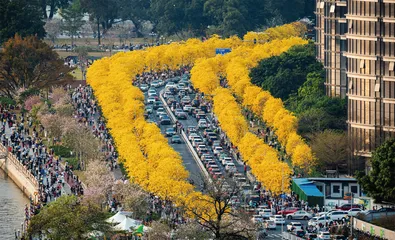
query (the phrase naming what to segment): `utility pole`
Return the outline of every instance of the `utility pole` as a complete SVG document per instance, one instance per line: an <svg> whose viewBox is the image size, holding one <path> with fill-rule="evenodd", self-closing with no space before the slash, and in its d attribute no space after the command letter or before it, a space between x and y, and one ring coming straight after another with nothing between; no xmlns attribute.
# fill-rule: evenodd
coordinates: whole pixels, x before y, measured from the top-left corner
<svg viewBox="0 0 395 240"><path fill-rule="evenodd" d="M283 184L284 180L283 178L284 174L284 169L282 168L281 174L282 172L281 187L281 198L282 208L284 205L284 200L283 196L284 192L284 185L283 187L284 183ZM281 224L281 239L285 239L283 237L283 232L284 224Z"/></svg>

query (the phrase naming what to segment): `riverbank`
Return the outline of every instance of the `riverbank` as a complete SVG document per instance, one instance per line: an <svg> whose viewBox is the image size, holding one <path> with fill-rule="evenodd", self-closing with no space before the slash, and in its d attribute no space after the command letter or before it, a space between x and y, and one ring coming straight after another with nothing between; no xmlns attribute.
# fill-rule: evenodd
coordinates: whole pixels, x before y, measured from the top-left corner
<svg viewBox="0 0 395 240"><path fill-rule="evenodd" d="M39 200L37 198L39 185L38 182L30 172L18 161L14 155L8 152L6 148L2 145L0 145L0 154L4 156L0 156L0 167L4 172L21 190L27 197L34 200L35 203Z"/></svg>

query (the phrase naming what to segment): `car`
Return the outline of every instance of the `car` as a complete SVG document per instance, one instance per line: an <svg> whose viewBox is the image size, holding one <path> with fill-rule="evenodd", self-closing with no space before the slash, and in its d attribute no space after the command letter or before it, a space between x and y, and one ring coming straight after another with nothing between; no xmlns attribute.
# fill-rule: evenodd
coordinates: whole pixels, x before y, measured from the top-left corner
<svg viewBox="0 0 395 240"><path fill-rule="evenodd" d="M271 209L269 209L265 208L267 209L262 209L259 211L259 215L263 216L264 219L268 219L272 216L272 212Z"/></svg>
<svg viewBox="0 0 395 240"><path fill-rule="evenodd" d="M171 143L173 144L174 143L182 143L182 141L179 135L173 135L171 139Z"/></svg>
<svg viewBox="0 0 395 240"><path fill-rule="evenodd" d="M178 90L186 90L187 88L186 84L182 82L178 83L177 86Z"/></svg>
<svg viewBox="0 0 395 240"><path fill-rule="evenodd" d="M156 110L156 114L159 118L159 116L165 114L166 112L164 108L162 107L161 107Z"/></svg>
<svg viewBox="0 0 395 240"><path fill-rule="evenodd" d="M200 138L194 138L192 142L192 146L196 148L197 146L203 144L203 140L199 137Z"/></svg>
<svg viewBox="0 0 395 240"><path fill-rule="evenodd" d="M171 125L171 121L169 117L166 115L164 115L160 121L160 124L163 125Z"/></svg>
<svg viewBox="0 0 395 240"><path fill-rule="evenodd" d="M277 224L285 224L285 218L284 220L283 216L279 215L273 215L272 217L271 215L269 219L273 221Z"/></svg>
<svg viewBox="0 0 395 240"><path fill-rule="evenodd" d="M221 142L218 140L216 140L212 142L212 148L214 151L215 147L220 146L221 146Z"/></svg>
<svg viewBox="0 0 395 240"><path fill-rule="evenodd" d="M173 82L171 81L166 84L166 88L176 88L176 84Z"/></svg>
<svg viewBox="0 0 395 240"><path fill-rule="evenodd" d="M192 107L190 104L186 104L185 106L184 104L183 111L185 112L189 112Z"/></svg>
<svg viewBox="0 0 395 240"><path fill-rule="evenodd" d="M157 95L157 93L155 89L149 89L148 92L148 97L150 97L154 95Z"/></svg>
<svg viewBox="0 0 395 240"><path fill-rule="evenodd" d="M223 153L223 148L219 146L218 146L214 148L213 152L215 156L219 155L222 151Z"/></svg>
<svg viewBox="0 0 395 240"><path fill-rule="evenodd" d="M253 223L258 223L263 222L263 220L262 216L258 215L253 215L252 220Z"/></svg>
<svg viewBox="0 0 395 240"><path fill-rule="evenodd" d="M210 145L210 147L213 143L213 142L218 140L218 137L216 136L209 136L207 140L208 145Z"/></svg>
<svg viewBox="0 0 395 240"><path fill-rule="evenodd" d="M218 167L215 161L210 161L206 163L206 168L209 169L214 167Z"/></svg>
<svg viewBox="0 0 395 240"><path fill-rule="evenodd" d="M275 221L269 220L265 222L267 223L265 224L267 229L274 230L276 230L277 224L276 225Z"/></svg>
<svg viewBox="0 0 395 240"><path fill-rule="evenodd" d="M307 212L302 210L298 210L298 211L286 215L286 218L291 220L294 219L302 219L307 220L312 218L312 214L311 214Z"/></svg>
<svg viewBox="0 0 395 240"><path fill-rule="evenodd" d="M168 137L170 137L176 134L175 130L173 129L175 128L167 128L165 132L165 135Z"/></svg>
<svg viewBox="0 0 395 240"><path fill-rule="evenodd" d="M164 98L166 99L171 96L173 95L171 91L167 90L166 90L163 95Z"/></svg>
<svg viewBox="0 0 395 240"><path fill-rule="evenodd" d="M232 162L227 162L225 166L225 170L228 172L232 172L233 173L237 171L237 169L234 163Z"/></svg>
<svg viewBox="0 0 395 240"><path fill-rule="evenodd" d="M163 104L159 101L155 101L153 105L153 109L156 110L161 107L163 107Z"/></svg>
<svg viewBox="0 0 395 240"><path fill-rule="evenodd" d="M329 213L328 214L328 215L331 219L333 221L346 221L346 219L348 215L348 211L334 211Z"/></svg>
<svg viewBox="0 0 395 240"><path fill-rule="evenodd" d="M357 208L353 208L349 210L348 211L348 216L355 216L363 211L361 210L363 209Z"/></svg>
<svg viewBox="0 0 395 240"><path fill-rule="evenodd" d="M226 157L222 158L221 162L224 167L226 164L226 163L231 162L233 162L231 157Z"/></svg>
<svg viewBox="0 0 395 240"><path fill-rule="evenodd" d="M326 215L322 216L319 216L311 218L308 222L308 226L312 226L314 227L320 225L320 224L324 226L331 221L331 218L329 216L325 216Z"/></svg>
<svg viewBox="0 0 395 240"><path fill-rule="evenodd" d="M200 136L196 133L191 133L190 135L189 133L188 140L193 141L193 139L197 137L200 138Z"/></svg>
<svg viewBox="0 0 395 240"><path fill-rule="evenodd" d="M153 111L153 107L149 105L150 106L146 106L145 108L145 112L148 114L151 114Z"/></svg>
<svg viewBox="0 0 395 240"><path fill-rule="evenodd" d="M149 97L147 100L147 104L155 104L156 100L155 97Z"/></svg>
<svg viewBox="0 0 395 240"><path fill-rule="evenodd" d="M155 80L151 82L151 87L155 87L156 88L161 86L159 81L157 80Z"/></svg>
<svg viewBox="0 0 395 240"><path fill-rule="evenodd" d="M299 222L290 222L287 226L287 231L290 231L291 232L296 229L302 229L302 224Z"/></svg>
<svg viewBox="0 0 395 240"><path fill-rule="evenodd" d="M328 232L319 232L319 235L318 233L317 238L321 240L322 239L331 239L330 233Z"/></svg>
<svg viewBox="0 0 395 240"><path fill-rule="evenodd" d="M294 207L288 207L290 208L286 208L284 209L279 211L278 214L282 215L286 216L285 215L296 212L297 211L301 209Z"/></svg>
<svg viewBox="0 0 395 240"><path fill-rule="evenodd" d="M385 207L383 207L377 210L379 213L386 212L395 212L395 209L393 208Z"/></svg>
<svg viewBox="0 0 395 240"><path fill-rule="evenodd" d="M150 88L149 87L147 84L141 84L140 87L141 91L145 92L146 91Z"/></svg>
<svg viewBox="0 0 395 240"><path fill-rule="evenodd" d="M188 119L187 118L187 113L186 115L183 111L182 113L180 113L176 115L177 119L184 120Z"/></svg>
<svg viewBox="0 0 395 240"><path fill-rule="evenodd" d="M200 128L207 128L208 126L207 121L205 119L201 119L200 121L199 119L198 126Z"/></svg>
<svg viewBox="0 0 395 240"><path fill-rule="evenodd" d="M205 146L207 145L199 145L197 146L197 150L200 156L201 155L204 153L207 153L208 151L207 147Z"/></svg>
<svg viewBox="0 0 395 240"><path fill-rule="evenodd" d="M189 96L185 96L181 99L181 103L184 104L189 104L191 102L191 98Z"/></svg>
<svg viewBox="0 0 395 240"><path fill-rule="evenodd" d="M352 208L361 208L363 207L359 204L344 204L336 208L338 210L347 211L351 209Z"/></svg>

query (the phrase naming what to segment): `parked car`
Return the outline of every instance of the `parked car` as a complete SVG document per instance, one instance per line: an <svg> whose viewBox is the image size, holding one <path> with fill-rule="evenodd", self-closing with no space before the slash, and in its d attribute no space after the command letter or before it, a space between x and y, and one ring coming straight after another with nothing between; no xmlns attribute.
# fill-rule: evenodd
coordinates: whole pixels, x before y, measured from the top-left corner
<svg viewBox="0 0 395 240"><path fill-rule="evenodd" d="M273 221L277 224L285 224L285 220L282 215L273 215L275 216L271 216L269 219Z"/></svg>
<svg viewBox="0 0 395 240"><path fill-rule="evenodd" d="M345 221L348 215L348 211L333 211L335 212L331 212L327 215L331 218L332 221L341 221L339 220Z"/></svg>
<svg viewBox="0 0 395 240"><path fill-rule="evenodd" d="M349 210L348 211L348 216L355 216L363 211L361 210L363 209L357 208L353 208Z"/></svg>
<svg viewBox="0 0 395 240"><path fill-rule="evenodd" d="M179 135L173 135L171 139L171 143L173 144L174 143L182 143L182 141Z"/></svg>
<svg viewBox="0 0 395 240"><path fill-rule="evenodd" d="M318 239L321 239L319 240L324 239L331 239L330 233L328 232L319 232L318 236L317 234Z"/></svg>
<svg viewBox="0 0 395 240"><path fill-rule="evenodd" d="M287 226L287 231L290 231L291 232L296 229L300 229L302 228L302 224L299 222L290 222Z"/></svg>
<svg viewBox="0 0 395 240"><path fill-rule="evenodd" d="M314 226L314 227L319 225L321 224L325 226L327 222L328 223L328 225L331 220L332 219L328 216L323 215L325 216L320 216L311 218L308 222L308 226Z"/></svg>
<svg viewBox="0 0 395 240"><path fill-rule="evenodd" d="M305 211L301 210L300 210L298 211L297 211L293 213L287 214L286 217L288 219L302 219L307 220L312 218L312 214L309 213Z"/></svg>
<svg viewBox="0 0 395 240"><path fill-rule="evenodd" d="M286 208L284 209L279 211L278 214L280 214L286 216L288 214L293 213L301 209L294 207L288 207L290 208Z"/></svg>
<svg viewBox="0 0 395 240"><path fill-rule="evenodd" d="M344 211L347 211L351 209L352 208L361 208L362 210L362 206L359 204L344 204L340 206L336 208L336 209Z"/></svg>

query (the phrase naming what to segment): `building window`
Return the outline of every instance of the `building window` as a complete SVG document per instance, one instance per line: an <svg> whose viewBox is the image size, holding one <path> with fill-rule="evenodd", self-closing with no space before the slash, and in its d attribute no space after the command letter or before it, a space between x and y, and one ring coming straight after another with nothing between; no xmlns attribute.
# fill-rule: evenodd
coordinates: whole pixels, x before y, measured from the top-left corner
<svg viewBox="0 0 395 240"><path fill-rule="evenodd" d="M353 88L353 83L351 79L349 82L348 88L349 87L350 90L354 89Z"/></svg>
<svg viewBox="0 0 395 240"><path fill-rule="evenodd" d="M358 197L360 196L359 189L359 185L354 183L350 183L349 186L350 192L354 194L354 197Z"/></svg>
<svg viewBox="0 0 395 240"><path fill-rule="evenodd" d="M350 29L354 28L353 27L353 21L351 20L349 20L348 27Z"/></svg>
<svg viewBox="0 0 395 240"><path fill-rule="evenodd" d="M320 8L323 9L325 5L325 2L321 2L320 4Z"/></svg>
<svg viewBox="0 0 395 240"><path fill-rule="evenodd" d="M331 183L331 197L334 198L339 198L343 195L341 194L342 188L341 190L342 184L340 183Z"/></svg>

